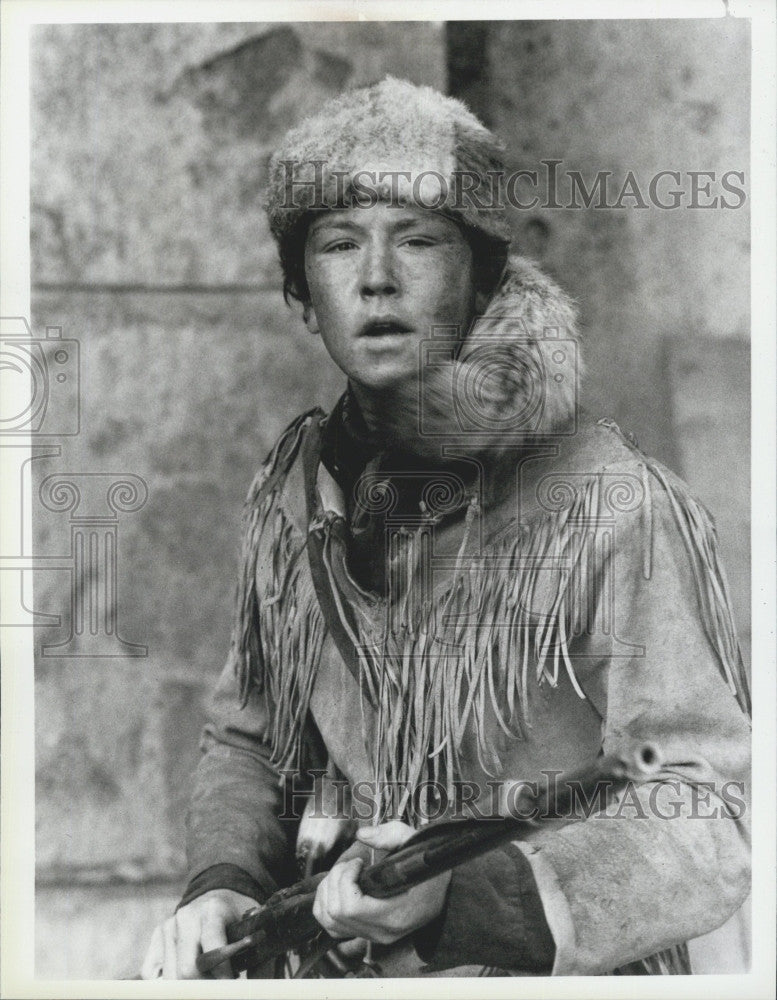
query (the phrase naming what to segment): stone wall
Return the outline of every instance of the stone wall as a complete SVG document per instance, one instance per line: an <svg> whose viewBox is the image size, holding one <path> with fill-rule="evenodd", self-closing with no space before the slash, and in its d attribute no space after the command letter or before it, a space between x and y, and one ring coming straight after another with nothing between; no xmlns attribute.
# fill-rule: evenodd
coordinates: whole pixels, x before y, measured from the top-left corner
<svg viewBox="0 0 777 1000"><path fill-rule="evenodd" d="M259 203L268 154L289 124L347 85L365 83L389 73L445 88L445 51L442 25L413 25L411 47L403 24L56 25L35 30L32 48L33 107L32 228L34 330L55 326L80 346L80 434L53 438L60 456L34 459L28 488L36 491L49 474L102 474L101 490L128 474L142 478L149 495L139 510L120 514L117 524L118 638L147 649L146 655L113 657L114 645L71 644L67 658L54 648L37 657L37 975L108 978L136 972L154 922L174 907L184 880L183 813L208 694L228 648L242 501L256 468L283 427L302 409L334 402L343 379L280 295L280 272ZM62 625L37 628L38 647L62 644L70 635L70 574L64 557L59 568L36 573L35 610L62 616ZM86 511L47 510L34 493L36 552L54 556L70 552L72 521ZM56 931L63 916L72 928L64 943Z"/></svg>
<svg viewBox="0 0 777 1000"><path fill-rule="evenodd" d="M136 971L150 926L174 904L184 874L181 817L206 699L227 647L241 502L258 462L286 422L304 407L331 404L343 380L279 295L279 272L258 202L268 153L288 125L344 86L394 74L463 92L506 139L511 165L535 169L540 159L556 158L582 172L634 170L641 181L657 170L747 170L748 42L745 26L732 22L508 23L476 26L477 57L468 61L459 26L438 24L114 25L40 27L33 35L32 253L34 330L56 326L80 345L80 433L54 440L61 453L32 461L31 490L52 474L101 474L100 489L130 474L145 483L147 499L111 522L116 541L118 637L44 650L36 665L38 921L36 975L107 978ZM747 622L748 206L738 211L546 210L513 213L517 238L579 299L588 343L587 404L636 432L645 448L679 468L717 514L741 623ZM63 619L37 630L38 647L66 643L71 630L69 552L78 514L35 503L36 552L62 558L36 577L35 609ZM53 936L63 918L73 928L65 943Z"/></svg>

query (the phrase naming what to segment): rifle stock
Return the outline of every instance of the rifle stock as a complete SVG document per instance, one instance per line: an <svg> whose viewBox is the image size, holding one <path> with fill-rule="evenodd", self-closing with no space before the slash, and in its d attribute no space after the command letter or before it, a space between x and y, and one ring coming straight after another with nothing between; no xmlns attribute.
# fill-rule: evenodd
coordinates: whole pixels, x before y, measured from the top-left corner
<svg viewBox="0 0 777 1000"><path fill-rule="evenodd" d="M568 818L581 799L590 804L597 796L620 793L631 782L645 781L655 777L662 764L661 753L653 743L642 743L627 755L602 756L583 768L561 774L553 784L535 793L522 789L516 804L521 807L517 814L493 819L458 819L431 823L381 860L361 872L358 882L363 893L378 898L389 898L489 851L506 841L525 836L549 819ZM330 940L311 913L318 886L327 873L323 872L275 893L264 906L249 911L238 921L226 927L228 945L199 955L196 965L200 973L207 974L225 961L230 960L235 973L314 941L323 947Z"/></svg>

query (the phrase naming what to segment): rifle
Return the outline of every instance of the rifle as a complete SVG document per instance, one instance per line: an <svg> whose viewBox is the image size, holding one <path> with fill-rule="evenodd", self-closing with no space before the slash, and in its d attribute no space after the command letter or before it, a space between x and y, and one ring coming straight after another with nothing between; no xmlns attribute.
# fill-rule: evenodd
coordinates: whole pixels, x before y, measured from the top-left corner
<svg viewBox="0 0 777 1000"><path fill-rule="evenodd" d="M562 773L552 785L537 791L522 787L517 799L515 814L494 819L455 819L429 823L402 845L359 874L358 884L362 892L376 898L389 898L487 852L507 841L525 836L546 820L568 818L581 800L589 804L604 794L620 794L630 782L645 781L655 777L662 764L661 753L654 744L645 742L627 754L601 756L581 769ZM322 872L274 893L262 907L253 908L226 928L228 944L204 953L197 958L197 970L205 975L225 961L231 961L234 972L239 972L304 946L314 945L316 956L321 957L336 945L313 916L312 909L317 887L328 872Z"/></svg>

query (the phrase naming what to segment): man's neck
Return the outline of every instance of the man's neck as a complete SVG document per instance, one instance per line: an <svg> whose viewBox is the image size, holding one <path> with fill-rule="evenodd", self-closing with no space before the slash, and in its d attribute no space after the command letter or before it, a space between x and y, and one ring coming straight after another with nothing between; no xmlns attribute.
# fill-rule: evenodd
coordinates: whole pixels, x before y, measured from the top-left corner
<svg viewBox="0 0 777 1000"><path fill-rule="evenodd" d="M418 385L378 392L349 382L351 398L355 403L357 426L373 440L376 449L398 452L420 459L429 473L439 468L452 467L469 482L478 467L483 478L482 487L486 491L480 502L487 506L497 503L512 492L519 447L477 451L476 465L472 461L474 453L467 456L466 437L456 442L455 425L452 421L448 428L451 434L450 444L460 444L449 454L443 449L439 435L423 434L418 411Z"/></svg>
<svg viewBox="0 0 777 1000"><path fill-rule="evenodd" d="M398 451L430 461L434 465L440 464L437 438L430 439L429 435L423 433L419 408L419 387L417 381L410 380L378 391L350 382L351 396L357 407L363 423L363 428L378 450Z"/></svg>
<svg viewBox="0 0 777 1000"><path fill-rule="evenodd" d="M352 381L349 384L352 397L355 401L369 436L375 440L376 444L387 444L395 435L394 429L398 421L404 422L402 412L404 401L402 392L393 387L382 390L368 389ZM413 414L408 414L406 421L408 425L408 438L412 436L409 432Z"/></svg>

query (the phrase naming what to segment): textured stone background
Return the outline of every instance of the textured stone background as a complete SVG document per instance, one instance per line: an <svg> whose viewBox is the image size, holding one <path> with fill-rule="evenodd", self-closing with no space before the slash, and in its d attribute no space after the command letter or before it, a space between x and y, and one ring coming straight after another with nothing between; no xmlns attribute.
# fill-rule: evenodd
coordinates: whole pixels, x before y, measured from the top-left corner
<svg viewBox="0 0 777 1000"><path fill-rule="evenodd" d="M621 179L630 168L644 185L657 170L748 170L749 42L746 24L724 21L454 24L114 25L40 27L33 36L32 250L34 328L57 325L81 348L81 432L59 440L61 456L33 461L33 486L51 472L134 473L148 483L148 501L118 522L118 607L121 638L147 647L148 656L131 658L40 656L36 672L38 918L37 976L112 978L137 970L151 926L174 905L183 876L182 814L207 694L227 648L241 501L258 462L286 422L303 407L334 400L342 379L281 299L279 273L258 203L267 155L285 127L339 89L391 73L459 93L505 137L512 166L532 169L551 156L587 176L604 169ZM716 513L743 637L748 640L749 575L749 213L741 210L542 210L513 213L517 238L579 300L588 344L587 405L637 433L643 447L682 473ZM38 644L61 643L69 634L70 579L68 571L51 569L36 575L36 610L62 616L62 625L38 629ZM37 553L66 555L71 541L68 516L35 507ZM709 969L734 967L739 952L712 944L704 949Z"/></svg>

